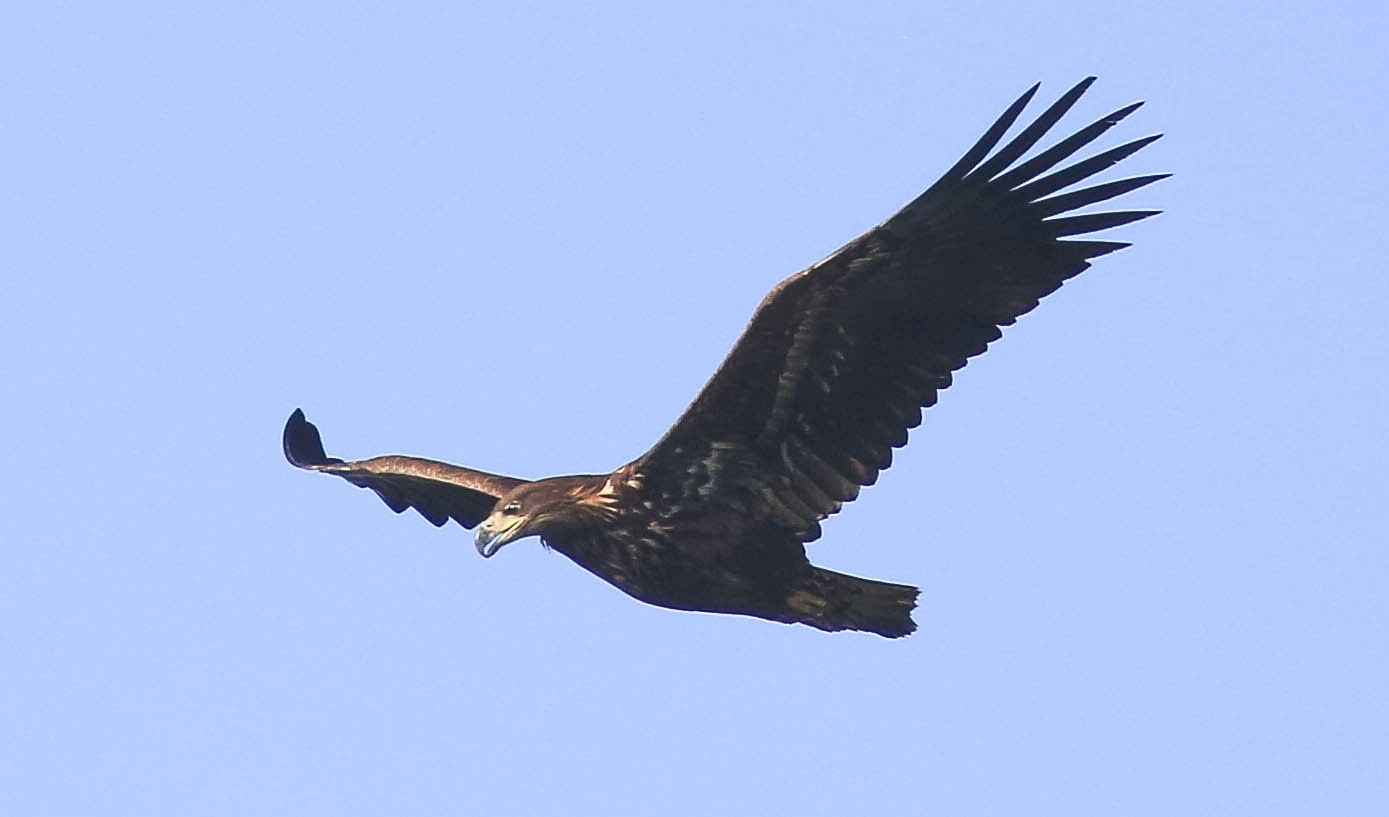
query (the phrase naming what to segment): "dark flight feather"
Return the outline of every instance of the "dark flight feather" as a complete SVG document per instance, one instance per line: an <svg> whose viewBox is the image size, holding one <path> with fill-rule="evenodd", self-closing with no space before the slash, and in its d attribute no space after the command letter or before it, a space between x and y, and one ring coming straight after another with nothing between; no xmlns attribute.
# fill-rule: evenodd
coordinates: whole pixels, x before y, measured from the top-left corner
<svg viewBox="0 0 1389 817"><path fill-rule="evenodd" d="M1018 98L944 176L895 215L827 258L778 285L761 303L737 344L681 417L650 451L612 474L525 481L409 457L383 457L352 463L326 457L316 429L296 410L285 430L285 455L299 467L331 473L377 492L397 513L412 506L437 526L451 518L478 531L478 549L489 556L507 541L532 534L638 599L673 608L745 614L832 630L859 629L894 637L910 633L917 589L836 574L808 564L803 546L821 536L820 523L874 482L960 369L1044 297L1087 268L1093 259L1130 245L1110 240L1069 239L1150 217L1154 210L1074 213L1166 178L1166 174L1140 176L1062 192L1114 165L1159 137L1140 138L1053 171L1141 105L1126 105L1023 161L1095 80L1089 77L1069 90L1002 147L998 146L1037 91L1036 85Z"/></svg>

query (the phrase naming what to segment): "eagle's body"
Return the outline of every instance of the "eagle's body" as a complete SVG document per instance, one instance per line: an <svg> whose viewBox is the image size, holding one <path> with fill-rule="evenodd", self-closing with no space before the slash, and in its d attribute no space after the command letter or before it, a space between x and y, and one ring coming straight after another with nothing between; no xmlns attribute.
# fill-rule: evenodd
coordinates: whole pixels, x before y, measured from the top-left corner
<svg viewBox="0 0 1389 817"><path fill-rule="evenodd" d="M818 264L782 283L763 301L738 344L684 415L648 453L608 475L556 477L532 482L411 457L391 456L350 463L326 457L317 430L296 410L285 429L285 452L294 465L335 474L377 492L397 513L413 506L437 526L451 519L476 530L478 550L487 557L509 541L531 535L641 601L677 609L743 614L830 630L855 629L896 637L912 632L916 588L844 576L812 566L804 546L820 536L820 522L876 480L956 370L985 349L1015 319L1099 256L1128 245L1106 241L1061 239L1152 216L1152 210L1056 216L1131 191L1163 176L1137 177L1053 195L1117 162L1157 138L1137 140L1044 175L1139 106L1127 106L1020 164L1016 164L1094 80L1077 85L1003 148L988 156L1037 88L1027 91L944 177L899 213Z"/></svg>
<svg viewBox="0 0 1389 817"><path fill-rule="evenodd" d="M802 538L779 525L744 512L704 506L646 490L638 469L628 465L610 475L558 477L533 483L511 496L527 508L553 503L564 509L560 520L545 524L541 536L545 544L634 597L651 604L676 609L750 615L789 623L803 621L827 629L869 629L889 635L905 635L913 629L909 615L918 593L916 588L854 578L816 568L809 563Z"/></svg>

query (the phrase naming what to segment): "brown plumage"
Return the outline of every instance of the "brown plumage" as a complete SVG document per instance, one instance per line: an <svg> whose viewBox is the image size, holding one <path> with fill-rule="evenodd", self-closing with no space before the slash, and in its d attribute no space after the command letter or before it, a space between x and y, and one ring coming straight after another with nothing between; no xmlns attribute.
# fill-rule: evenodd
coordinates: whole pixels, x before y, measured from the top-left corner
<svg viewBox="0 0 1389 817"><path fill-rule="evenodd" d="M1112 165L1158 138L1140 138L1045 175L1142 104L1121 108L1024 162L1017 161L1062 117L1094 80L1090 77L1072 88L1010 142L992 152L1038 88L1027 90L941 179L890 219L774 289L760 305L739 342L682 417L648 453L611 474L557 477L532 482L411 457L391 456L350 463L326 457L316 428L296 409L284 431L284 452L295 466L337 475L377 493L396 513L412 506L437 527L452 519L467 528L477 527L477 547L484 557L520 537L538 535L551 547L638 599L669 608L749 615L833 631L852 628L895 638L912 632L917 588L832 573L809 564L804 545L820 537L820 523L872 484L957 370L1045 296L1088 267L1090 260L1128 245L1110 241L1065 239L1146 218L1154 210L1062 215L1136 189L1165 175L1141 176L1060 193Z"/></svg>

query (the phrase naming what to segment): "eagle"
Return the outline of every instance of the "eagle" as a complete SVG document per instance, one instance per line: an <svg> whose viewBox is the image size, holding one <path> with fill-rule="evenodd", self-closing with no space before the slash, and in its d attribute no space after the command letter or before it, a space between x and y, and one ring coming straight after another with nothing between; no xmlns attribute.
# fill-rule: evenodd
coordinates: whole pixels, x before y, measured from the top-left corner
<svg viewBox="0 0 1389 817"><path fill-rule="evenodd" d="M475 533L476 549L487 559L511 542L531 536L640 601L672 609L744 615L832 631L863 631L891 638L912 634L918 587L842 575L810 564L805 546L821 537L821 524L876 480L958 370L1002 336L1000 332L1096 259L1130 244L1082 236L1156 215L1154 209L1075 213L1171 175L1144 175L1071 189L1161 137L1148 135L1055 169L1142 105L1129 104L1022 160L1095 81L1091 76L1077 84L995 152L1041 84L1024 92L940 179L889 219L773 289L758 307L738 342L685 412L647 453L610 473L527 480L410 456L382 456L353 462L326 456L318 429L297 408L284 427L283 450L293 466L336 476L373 491L397 514L412 507L436 527L452 520Z"/></svg>

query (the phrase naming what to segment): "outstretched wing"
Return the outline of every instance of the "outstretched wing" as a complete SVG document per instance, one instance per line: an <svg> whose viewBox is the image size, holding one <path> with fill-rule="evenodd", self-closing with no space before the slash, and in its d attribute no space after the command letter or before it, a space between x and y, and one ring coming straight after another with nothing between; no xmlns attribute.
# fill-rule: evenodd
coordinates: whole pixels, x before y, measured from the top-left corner
<svg viewBox="0 0 1389 817"><path fill-rule="evenodd" d="M1036 92L1037 85L1023 94L940 180L891 218L816 265L783 282L764 299L739 342L691 406L656 446L632 465L650 501L673 510L749 512L793 530L806 542L819 535L818 522L873 483L941 390L951 385L952 373L1002 335L1001 331L1101 255L1129 246L1122 242L1064 239L1120 225L1156 214L1145 210L1062 216L1162 179L1167 174L1136 177L1061 193L1151 143L1157 136L1138 139L1047 174L1141 105L1124 106L1022 163L1016 163L1051 128L1094 81L1093 76L1076 85L1003 147L990 154Z"/></svg>
<svg viewBox="0 0 1389 817"><path fill-rule="evenodd" d="M497 498L527 480L497 475L426 459L404 456L386 456L352 462L326 456L318 429L304 417L302 410L296 409L287 421L283 438L284 452L290 463L301 468L339 476L358 486L371 489L397 514L412 506L434 526L443 526L451 518L466 528L473 528L489 515Z"/></svg>

